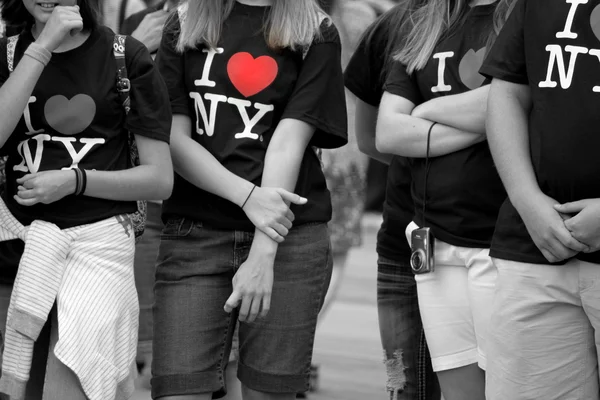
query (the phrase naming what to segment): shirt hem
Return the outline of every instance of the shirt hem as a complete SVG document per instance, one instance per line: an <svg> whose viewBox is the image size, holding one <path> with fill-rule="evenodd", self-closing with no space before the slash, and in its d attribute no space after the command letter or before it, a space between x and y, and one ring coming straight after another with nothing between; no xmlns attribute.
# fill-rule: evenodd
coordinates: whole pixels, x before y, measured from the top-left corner
<svg viewBox="0 0 600 400"><path fill-rule="evenodd" d="M541 258L536 256L529 255L525 255L521 253L516 253L509 251L498 249L492 248L490 251L490 257L493 258L510 261L522 263L534 264L557 265L564 265L567 261L567 260L557 263L551 263L546 260L543 256Z"/></svg>
<svg viewBox="0 0 600 400"><path fill-rule="evenodd" d="M321 120L306 114L296 114L291 112L284 114L281 118L281 120L286 119L295 119L306 123L312 126L317 130L324 131L325 135L320 134L314 135L310 143L312 145L320 148L331 149L342 147L348 143L347 131L346 133L337 129Z"/></svg>
<svg viewBox="0 0 600 400"><path fill-rule="evenodd" d="M345 87L354 95L360 100L374 107L375 107L379 106L380 98L376 101L372 101L372 99L368 99L364 95L364 93L361 93L362 89L356 84L352 81L350 80L346 80L345 83Z"/></svg>
<svg viewBox="0 0 600 400"><path fill-rule="evenodd" d="M392 84L386 84L383 89L387 92L394 95L401 97L411 102L416 105L420 103L420 99L418 98L414 98L407 94L404 87Z"/></svg>
<svg viewBox="0 0 600 400"><path fill-rule="evenodd" d="M494 67L490 65L483 65L480 70L479 73L487 78L494 78L506 81L517 84L524 84L524 85L528 84L528 79L520 75L510 73L501 69Z"/></svg>

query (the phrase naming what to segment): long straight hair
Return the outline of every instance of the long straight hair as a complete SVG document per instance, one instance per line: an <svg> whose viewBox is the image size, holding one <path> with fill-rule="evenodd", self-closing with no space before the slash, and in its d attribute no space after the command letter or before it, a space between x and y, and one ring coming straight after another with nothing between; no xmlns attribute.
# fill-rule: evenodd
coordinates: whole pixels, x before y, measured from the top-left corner
<svg viewBox="0 0 600 400"><path fill-rule="evenodd" d="M393 56L394 60L398 61L406 65L408 74L421 69L425 66L433 53L435 47L439 41L449 36L462 27L469 9L469 0L406 0L408 16L403 23L410 25L403 28L408 33L403 44ZM486 44L488 52L514 5L515 0L497 0L492 23L489 30Z"/></svg>
<svg viewBox="0 0 600 400"><path fill-rule="evenodd" d="M310 45L314 38L319 36L321 23L324 13L315 0L273 0L273 4L267 17L264 22L263 29L266 41L269 47L276 50L287 48L294 50ZM223 24L233 10L236 0L189 0L180 7L180 21L181 27L178 39L177 50L181 52L202 45L212 48L216 48L221 37Z"/></svg>

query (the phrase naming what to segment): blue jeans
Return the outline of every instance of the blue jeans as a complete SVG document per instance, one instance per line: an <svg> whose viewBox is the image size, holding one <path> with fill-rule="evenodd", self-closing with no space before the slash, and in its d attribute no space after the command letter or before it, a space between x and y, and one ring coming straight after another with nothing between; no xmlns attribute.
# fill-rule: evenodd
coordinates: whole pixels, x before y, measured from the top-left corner
<svg viewBox="0 0 600 400"><path fill-rule="evenodd" d="M232 292L232 279L237 270L247 259L254 236L251 232L219 230L206 227L200 223L180 218L168 221L161 237L155 287L152 396L156 398L165 396L213 393L213 398L223 397L226 389L225 374L238 312L229 314L224 311L224 304ZM331 278L332 262L327 224L304 224L291 229L285 241L279 245L274 265L274 279L270 311L266 318L251 323L241 322L239 326L239 354L238 377L245 386L256 391L274 393L296 393L308 390L314 338L317 319Z"/></svg>
<svg viewBox="0 0 600 400"><path fill-rule="evenodd" d="M152 353L153 323L152 312L152 308L154 301L154 287L156 263L160 241L160 236L163 226L161 219L161 205L153 202L148 202L147 220L144 234L141 239L136 245L136 250L134 263L134 267L136 287L138 294L140 308L138 346L138 361L142 363L148 361Z"/></svg>
<svg viewBox="0 0 600 400"><path fill-rule="evenodd" d="M416 284L414 276L407 259L403 261L397 261L379 257L378 264L377 292L380 333L385 355L385 361L388 379L387 388L390 400L440 400L439 384L431 366L431 362L425 341L419 309Z"/></svg>

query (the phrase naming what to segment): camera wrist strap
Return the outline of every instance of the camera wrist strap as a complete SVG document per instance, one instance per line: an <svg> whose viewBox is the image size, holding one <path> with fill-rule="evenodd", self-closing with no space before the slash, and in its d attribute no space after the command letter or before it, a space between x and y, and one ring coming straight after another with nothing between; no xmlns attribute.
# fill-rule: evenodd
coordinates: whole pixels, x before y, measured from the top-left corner
<svg viewBox="0 0 600 400"><path fill-rule="evenodd" d="M428 179L430 164L429 158L430 154L430 141L433 128L438 122L433 122L428 131L427 138L426 158L425 165L424 188L423 198L422 217L422 227L425 227L426 223L426 213L427 193L427 189Z"/></svg>

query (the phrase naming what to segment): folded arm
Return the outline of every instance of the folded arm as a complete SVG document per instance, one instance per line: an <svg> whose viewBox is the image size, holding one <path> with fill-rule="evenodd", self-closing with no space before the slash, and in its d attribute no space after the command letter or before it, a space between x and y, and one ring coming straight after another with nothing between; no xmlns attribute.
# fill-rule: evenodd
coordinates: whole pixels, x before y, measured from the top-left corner
<svg viewBox="0 0 600 400"><path fill-rule="evenodd" d="M378 151L376 145L377 108L356 98L355 117L355 131L358 147L361 152L374 159L389 165L394 155L389 154L385 154Z"/></svg>
<svg viewBox="0 0 600 400"><path fill-rule="evenodd" d="M427 134L433 122L429 120L410 115L416 105L403 97L384 92L380 105L376 133L376 144L378 152L393 154L408 157L418 158L425 157L427 153ZM486 136L476 133L462 130L439 123L433 129L430 140L430 156L434 157L444 155L458 151L484 141Z"/></svg>
<svg viewBox="0 0 600 400"><path fill-rule="evenodd" d="M415 107L412 112L412 116L443 124L457 129L480 134L485 134L485 127L489 86L488 84L477 89L458 94L437 97L421 104Z"/></svg>

